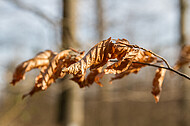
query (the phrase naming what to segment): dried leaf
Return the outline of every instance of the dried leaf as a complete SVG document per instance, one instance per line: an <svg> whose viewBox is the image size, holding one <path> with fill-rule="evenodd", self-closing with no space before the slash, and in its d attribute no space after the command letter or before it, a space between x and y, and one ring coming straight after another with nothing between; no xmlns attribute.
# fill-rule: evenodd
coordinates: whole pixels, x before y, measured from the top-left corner
<svg viewBox="0 0 190 126"><path fill-rule="evenodd" d="M90 82L89 80L90 76L89 77L88 75L86 80L85 77L86 71L89 67L91 71L92 70L90 74L91 75L95 74L99 70L94 70L103 66L107 63L108 59L109 59L113 58L114 50L114 45L111 41L111 38L108 39L103 41L102 41L97 44L92 48L90 50L81 60L71 65L67 68L63 69L63 72L66 72L70 74L73 74L73 76L72 80L78 83L80 87L88 86L92 84L95 81L95 76L91 77L93 78ZM98 80L99 79L96 79L98 84L100 84Z"/></svg>
<svg viewBox="0 0 190 126"><path fill-rule="evenodd" d="M35 79L35 85L33 89L28 93L24 95L23 94L23 99L24 98L29 95L31 95L30 96L39 91L47 89L47 87L49 87L51 83L56 82L54 81L58 78L62 78L67 74L62 72L62 68L68 66L73 63L77 62L79 60L84 56L84 52L80 52L79 56L73 55L71 55L68 53L74 50L65 50L59 53L55 56L53 58L48 66L46 66L42 67L40 73Z"/></svg>
<svg viewBox="0 0 190 126"><path fill-rule="evenodd" d="M120 79L130 74L130 73L134 73L137 74L140 70L141 68L147 66L145 65L138 64L136 63L132 63L129 68L125 71L121 73L117 74L116 73L114 78L113 76L110 81L111 84L113 80Z"/></svg>
<svg viewBox="0 0 190 126"><path fill-rule="evenodd" d="M104 70L105 74L118 74L123 72L127 70L132 63L137 58L139 51L140 50L138 50L127 48L127 51L124 53L120 53L122 54L126 54L122 56L124 57L123 58L117 62L109 66L105 69ZM120 58L119 56L118 60ZM130 52L127 52L128 51Z"/></svg>
<svg viewBox="0 0 190 126"><path fill-rule="evenodd" d="M113 47L114 44L111 42L111 38L110 37L109 39L102 41L97 44L92 48L90 50L81 60L76 63L75 63L71 65L67 68L63 69L63 71L68 73L71 74L75 75L80 74L84 74L87 69L88 68L92 69L100 67L106 64L108 60L108 59L112 58L113 50L114 52Z"/></svg>
<svg viewBox="0 0 190 126"><path fill-rule="evenodd" d="M176 70L180 69L183 65L190 63L190 45L187 45L183 47L180 53L180 56L174 67L175 71Z"/></svg>
<svg viewBox="0 0 190 126"><path fill-rule="evenodd" d="M160 68L159 67L156 71L155 77L153 81L153 85L152 92L151 92L154 96L156 104L158 101L159 103L160 94L162 89L162 85L164 78L166 70L167 69ZM163 66L162 64L161 66Z"/></svg>
<svg viewBox="0 0 190 126"><path fill-rule="evenodd" d="M89 86L89 84L86 85L85 82L85 78L86 72L83 74L81 74L73 75L73 78L70 79L72 80L77 83L78 83L79 87L82 88L86 86Z"/></svg>
<svg viewBox="0 0 190 126"><path fill-rule="evenodd" d="M41 86L42 84L42 90L48 89L47 88L48 86L56 80L54 79L57 79L59 77L63 67L65 67L62 65L64 65L63 63L66 58L69 54L69 52L72 50L65 50L59 53L54 57L45 71L42 75L42 81ZM39 83L38 85L40 85Z"/></svg>
<svg viewBox="0 0 190 126"><path fill-rule="evenodd" d="M116 79L120 79L124 77L125 76L129 75L131 73L138 73L142 67L144 67L147 65L136 63L134 62L149 63L156 62L157 60L157 58L148 52L147 51L143 51L139 50L140 51L131 51L134 53L133 58L127 58L123 60L125 61L122 61L120 65L116 66L113 66L116 64L112 64L114 65L108 67L104 70L106 74L110 74L114 73L115 75L115 77L112 77L110 81L111 82ZM128 54L126 54L130 56L128 57L132 57Z"/></svg>
<svg viewBox="0 0 190 126"><path fill-rule="evenodd" d="M101 87L103 87L102 83L99 81L105 74L104 72L97 74L95 77L94 81Z"/></svg>
<svg viewBox="0 0 190 126"><path fill-rule="evenodd" d="M65 50L57 54L53 52L49 51L42 52L32 59L22 63L17 68L14 74L12 83L13 85L20 80L24 78L24 74L34 68L38 68L41 70L39 75L35 78L35 85L33 89L29 93L24 95L23 98L29 95L33 95L36 92L41 91L46 89L59 78L63 77L67 74L72 74L73 76L72 80L78 83L81 88L92 85L94 81L101 86L103 86L99 80L106 74L115 74L115 77L110 80L119 79L131 73L139 73L140 69L148 65L157 63L157 57L161 58L167 65L167 63L163 58L152 52L140 47L136 45L132 45L125 39L119 39L115 40L110 38L106 39L100 42L90 49L90 50L84 57L84 52L79 52L71 48L69 50ZM155 78L153 82L153 89L152 93L155 97L157 103L158 102L160 94L162 84L166 70L159 68L156 73ZM74 54L73 56L70 51L80 54L78 55ZM115 63L110 64L109 60L111 61L115 60ZM88 75L87 69L91 70ZM107 67L104 66L107 65Z"/></svg>
<svg viewBox="0 0 190 126"><path fill-rule="evenodd" d="M104 73L102 73L102 67L99 67L99 68L91 70L89 74L87 76L85 80L85 77L86 73L82 74L74 75L73 78L70 79L72 80L79 84L80 88L82 88L86 86L88 86L88 87L94 83L92 82L95 82L102 87L103 86L100 82L99 79L101 79L103 77Z"/></svg>
<svg viewBox="0 0 190 126"><path fill-rule="evenodd" d="M104 73L103 71L102 73L102 69L104 68L100 67L99 68L91 70L91 71L88 75L85 82L87 86L87 84L93 84L93 82L96 82L99 86L103 87L103 86L99 80L103 77Z"/></svg>
<svg viewBox="0 0 190 126"><path fill-rule="evenodd" d="M25 73L35 68L41 68L41 67L49 65L49 61L50 61L52 57L54 57L56 53L49 50L45 50L47 51L41 52L38 54L33 58L24 62L17 66L17 67L13 75L13 79L11 83L12 84L14 85L19 81L23 79L25 79Z"/></svg>
<svg viewBox="0 0 190 126"><path fill-rule="evenodd" d="M70 54L71 51L74 51L72 50L65 50L61 52L56 55L52 60L47 68L44 72L41 72L41 76L40 74L36 79L37 84L36 82L36 84L37 86L42 88L42 90L48 89L46 88L49 87L51 83L56 82L54 81L58 78L62 78L67 74L62 72L63 67L66 67L70 65L71 64L75 63L81 59L81 57L85 56L84 55L84 52L81 52L79 56L73 55Z"/></svg>
<svg viewBox="0 0 190 126"><path fill-rule="evenodd" d="M43 68L42 66L40 73L35 79L35 85L31 91L30 92L23 95L22 98L23 99L28 96L31 96L35 93L39 91L41 91L41 86L43 85L41 85L43 77L42 73L43 74L44 73L48 66L44 66Z"/></svg>
<svg viewBox="0 0 190 126"><path fill-rule="evenodd" d="M124 56L130 52L132 48L131 48L127 46L125 46L129 44L128 40L124 39L117 39L114 45L114 52L113 56L114 54L113 58L118 58L116 59L120 60L124 59Z"/></svg>
<svg viewBox="0 0 190 126"><path fill-rule="evenodd" d="M119 74L127 70L131 64L132 62L132 60L127 60L121 61L121 60L109 66L105 69L104 68L104 73L107 74Z"/></svg>

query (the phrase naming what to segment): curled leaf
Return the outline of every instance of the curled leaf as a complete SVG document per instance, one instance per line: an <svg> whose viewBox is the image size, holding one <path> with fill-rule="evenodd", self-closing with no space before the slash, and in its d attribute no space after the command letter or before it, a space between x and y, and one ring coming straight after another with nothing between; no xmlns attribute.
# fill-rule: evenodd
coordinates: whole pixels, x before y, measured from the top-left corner
<svg viewBox="0 0 190 126"><path fill-rule="evenodd" d="M80 74L84 74L87 69L88 68L92 69L100 67L106 64L108 60L108 59L112 58L113 50L114 52L113 47L114 44L111 42L111 38L108 39L103 41L102 41L97 44L92 48L90 50L81 60L76 63L75 63L71 65L67 68L63 69L63 72L67 72L67 73L75 75Z"/></svg>
<svg viewBox="0 0 190 126"><path fill-rule="evenodd" d="M88 75L85 82L87 84L93 84L93 82L96 82L99 86L103 87L103 86L99 80L104 76L104 72L102 72L102 69L104 68L100 67L99 68L91 70L91 71Z"/></svg>
<svg viewBox="0 0 190 126"><path fill-rule="evenodd" d="M107 74L114 73L115 75L115 77L112 77L110 81L110 82L116 79L120 79L124 77L125 76L129 75L131 73L138 73L142 67L143 67L147 66L143 64L139 64L141 63L152 63L157 62L157 58L148 52L147 51L143 51L139 50L140 51L133 51L134 54L132 58L128 58L128 57L122 61L120 65L116 66L110 66L105 69L105 73ZM128 53L127 55L129 55ZM141 62L139 63L138 62L139 62Z"/></svg>
<svg viewBox="0 0 190 126"><path fill-rule="evenodd" d="M185 45L187 46L184 46L181 50L179 58L174 67L175 71L176 70L180 69L183 65L190 63L190 45Z"/></svg>
<svg viewBox="0 0 190 126"><path fill-rule="evenodd" d="M57 78L63 78L66 74L67 73L63 73L62 70L63 67L66 67L73 63L77 62L79 60L84 56L84 52L79 52L79 56L75 55L71 55L70 52L74 50L65 50L59 53L55 56L54 57L51 61L49 65L42 68L39 75L35 78L35 85L33 89L28 93L23 96L23 98L29 95L31 95L30 96L39 91L47 89L52 83L54 83Z"/></svg>
<svg viewBox="0 0 190 126"><path fill-rule="evenodd" d="M49 63L52 57L53 57L57 54L56 53L51 51L52 50L46 50L46 51L38 53L35 57L22 63L19 65L17 67L13 75L13 79L11 83L12 84L14 85L19 81L23 79L25 79L25 73L35 68L39 68L40 69L41 67L49 65Z"/></svg>
<svg viewBox="0 0 190 126"><path fill-rule="evenodd" d="M156 104L158 101L159 103L160 94L162 89L162 85L164 78L166 70L167 69L160 68L159 67L156 71L155 77L153 81L153 85L152 92L151 92L154 96ZM161 66L163 66L162 64Z"/></svg>
<svg viewBox="0 0 190 126"><path fill-rule="evenodd" d="M66 58L69 54L69 52L72 50L65 50L61 52L56 55L52 60L48 66L44 73L42 73L42 83L41 81L42 90L48 89L47 88L48 86L56 80L54 79L57 79L59 77L63 67L65 67L62 65L64 65L63 63ZM37 84L37 85L41 85L39 84L41 83Z"/></svg>
<svg viewBox="0 0 190 126"><path fill-rule="evenodd" d="M91 70L89 74L88 74L86 78L85 77L86 73L82 74L74 75L73 78L70 79L72 80L79 84L80 88L82 88L86 86L88 86L88 87L94 83L92 82L95 82L102 87L103 86L100 82L99 79L101 79L103 77L104 73L102 71L102 67L99 67L99 68Z"/></svg>

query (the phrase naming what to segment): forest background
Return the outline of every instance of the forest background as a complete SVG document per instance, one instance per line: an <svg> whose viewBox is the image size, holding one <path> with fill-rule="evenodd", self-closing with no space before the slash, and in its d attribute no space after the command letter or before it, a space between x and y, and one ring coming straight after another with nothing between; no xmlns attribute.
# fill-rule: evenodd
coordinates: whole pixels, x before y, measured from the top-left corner
<svg viewBox="0 0 190 126"><path fill-rule="evenodd" d="M185 44L190 44L190 0L161 0L157 1L145 0L137 0L133 1L127 0L52 0L0 0L0 61L0 124L4 126L8 125L13 126L37 125L44 126L60 125L77 126L108 126L117 126L156 125L188 126L190 117L189 113L190 107L190 96L188 82L184 80L180 76L167 74L164 82L162 96L159 103L155 104L152 96L150 92L155 69L150 67L142 69L139 74L135 75L134 74L114 82L111 86L106 79L102 88L97 85L93 85L89 88L79 89L78 85L72 82L67 78L58 81L54 84L45 92L36 93L33 97L21 100L22 95L30 91L34 83L34 78L37 74L37 70L26 75L26 80L20 82L15 88L9 84L15 68L19 63L32 57L39 52L48 49L59 51L69 47L73 47L77 49L86 51L100 41L109 37L116 38L126 38L132 43L151 50L167 59L169 63L173 66L178 58L181 47ZM188 66L185 66L181 71L189 73Z"/></svg>

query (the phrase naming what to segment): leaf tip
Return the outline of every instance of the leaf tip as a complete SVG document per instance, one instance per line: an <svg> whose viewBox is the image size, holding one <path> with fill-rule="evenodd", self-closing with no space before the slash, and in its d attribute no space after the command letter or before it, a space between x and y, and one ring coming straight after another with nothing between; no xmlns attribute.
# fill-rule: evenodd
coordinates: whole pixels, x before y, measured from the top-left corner
<svg viewBox="0 0 190 126"><path fill-rule="evenodd" d="M160 96L154 96L155 102L156 103L160 102L159 101Z"/></svg>
<svg viewBox="0 0 190 126"><path fill-rule="evenodd" d="M14 83L16 82L12 81L9 83L14 86L16 84Z"/></svg>

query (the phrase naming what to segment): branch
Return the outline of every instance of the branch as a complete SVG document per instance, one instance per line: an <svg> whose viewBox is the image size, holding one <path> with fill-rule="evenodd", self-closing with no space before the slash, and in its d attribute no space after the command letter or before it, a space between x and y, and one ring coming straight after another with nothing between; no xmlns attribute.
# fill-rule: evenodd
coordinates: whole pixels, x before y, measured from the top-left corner
<svg viewBox="0 0 190 126"><path fill-rule="evenodd" d="M123 44L132 48L136 48L141 49L148 52L161 59L164 61L168 68L172 69L172 68L169 64L166 59L165 59L159 55L151 51L144 48L137 46L139 45L134 45L122 43Z"/></svg>
<svg viewBox="0 0 190 126"><path fill-rule="evenodd" d="M142 64L155 67L160 68L166 69L170 71L174 72L179 75L189 80L190 80L190 77L187 75L178 71L177 71L170 67L171 68L167 67L164 67L153 64L146 63L138 62L134 62L134 61L131 63L135 63ZM118 60L108 60L111 62L118 62Z"/></svg>
<svg viewBox="0 0 190 126"><path fill-rule="evenodd" d="M164 67L153 64L146 63L138 62L134 62L132 63L137 63L146 65L160 68L166 69L176 73L181 76L186 78L186 79L190 80L190 77L187 75L181 72L177 71L172 68Z"/></svg>

